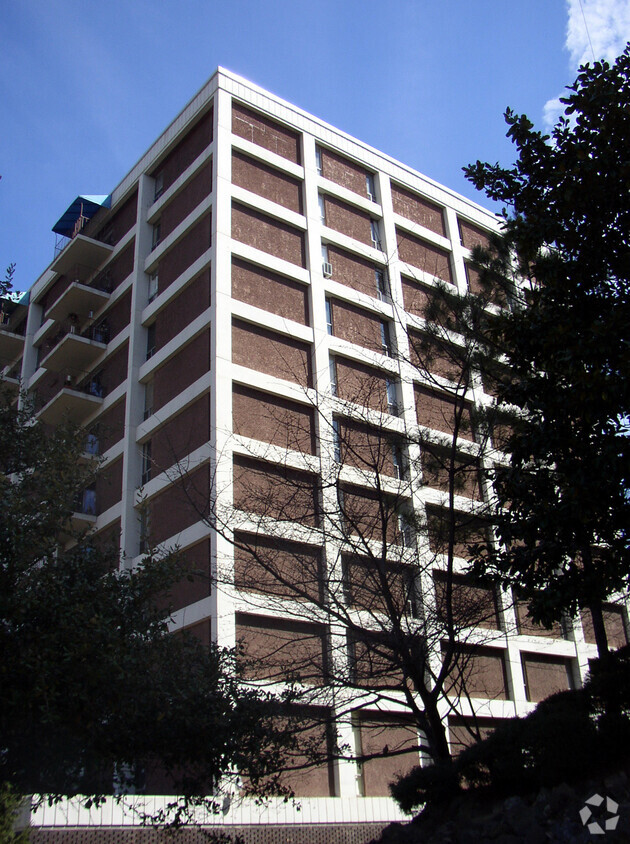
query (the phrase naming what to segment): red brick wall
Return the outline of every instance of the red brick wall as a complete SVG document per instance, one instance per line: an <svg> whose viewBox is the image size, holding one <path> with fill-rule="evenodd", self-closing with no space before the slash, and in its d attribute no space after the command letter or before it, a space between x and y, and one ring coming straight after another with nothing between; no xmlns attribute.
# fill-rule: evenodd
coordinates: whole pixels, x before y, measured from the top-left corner
<svg viewBox="0 0 630 844"><path fill-rule="evenodd" d="M366 169L357 163L334 152L325 148L321 148L322 176L343 186L364 197L367 197L366 183Z"/></svg>
<svg viewBox="0 0 630 844"><path fill-rule="evenodd" d="M236 434L248 437L298 451L314 454L316 449L315 434L314 408L293 402L234 383L233 390L233 427Z"/></svg>
<svg viewBox="0 0 630 844"><path fill-rule="evenodd" d="M162 210L160 218L161 230L161 238L163 239L181 223L212 191L212 164L210 162L203 167L199 171L186 185Z"/></svg>
<svg viewBox="0 0 630 844"><path fill-rule="evenodd" d="M234 570L235 586L248 591L260 592L277 597L286 597L296 600L311 600L320 601L322 597L323 583L321 549L281 539L237 533L235 537L234 558Z"/></svg>
<svg viewBox="0 0 630 844"><path fill-rule="evenodd" d="M419 765L419 742L416 728L410 723L405 723L381 713L375 713L372 717L365 715L360 716L358 722L361 740L361 750L364 755L379 754L378 758L366 761L361 765L362 773L363 795L367 797L390 796L389 785L397 776L409 773L413 767Z"/></svg>
<svg viewBox="0 0 630 844"><path fill-rule="evenodd" d="M300 214L303 214L301 181L237 151L232 151L232 183L255 193Z"/></svg>
<svg viewBox="0 0 630 844"><path fill-rule="evenodd" d="M121 458L109 465L99 473L96 482L96 497L98 513L102 513L121 500L122 492L122 472L123 462Z"/></svg>
<svg viewBox="0 0 630 844"><path fill-rule="evenodd" d="M476 586L472 585L464 575L453 575L451 583L452 588L451 607L454 624L458 627L478 627L497 630L501 628L496 597L493 589ZM446 574L441 571L434 571L433 575L436 594L436 605L439 618L445 625L448 611L447 596L448 583Z"/></svg>
<svg viewBox="0 0 630 844"><path fill-rule="evenodd" d="M432 375L441 376L448 379L456 384L460 384L463 374L463 367L464 363L461 359L461 352L455 347L450 345L439 336L434 336L408 329L409 355L410 362L422 376L426 377L428 372Z"/></svg>
<svg viewBox="0 0 630 844"><path fill-rule="evenodd" d="M213 140L213 113L211 109L187 132L185 136L154 171L163 174L163 187L165 191L176 180Z"/></svg>
<svg viewBox="0 0 630 844"><path fill-rule="evenodd" d="M124 396L120 401L100 415L93 425L94 431L99 440L99 453L103 454L123 437L124 431L126 400Z"/></svg>
<svg viewBox="0 0 630 844"><path fill-rule="evenodd" d="M82 382L83 386L87 385L95 376L99 376L101 385L103 389L103 395L106 396L110 393L127 378L128 354L128 342L125 342L120 348L103 363L99 364Z"/></svg>
<svg viewBox="0 0 630 844"><path fill-rule="evenodd" d="M446 508L431 506L427 511L429 542L431 550L436 554L441 553L447 554L451 531L453 535L453 555L465 558L469 557L468 548L473 544L487 542L487 525L470 513L458 512L453 513Z"/></svg>
<svg viewBox="0 0 630 844"><path fill-rule="evenodd" d="M401 278L404 304L405 310L415 315L424 316L427 307L430 303L435 293L431 287L421 284L410 278L403 276Z"/></svg>
<svg viewBox="0 0 630 844"><path fill-rule="evenodd" d="M325 225L367 245L372 245L371 230L371 216L366 212L353 207L332 196L324 195Z"/></svg>
<svg viewBox="0 0 630 844"><path fill-rule="evenodd" d="M312 366L310 345L299 340L276 333L265 328L234 319L232 330L232 358L233 362L262 372L306 386L312 386Z"/></svg>
<svg viewBox="0 0 630 844"><path fill-rule="evenodd" d="M331 299L331 304L333 331L334 336L375 351L382 352L381 325L382 319L378 316L341 300Z"/></svg>
<svg viewBox="0 0 630 844"><path fill-rule="evenodd" d="M384 431L344 419L338 419L339 431L338 440L341 460L349 465L369 471L377 472L394 477L396 475L392 455L392 446L395 441L391 435Z"/></svg>
<svg viewBox="0 0 630 844"><path fill-rule="evenodd" d="M480 465L478 460L468 455L459 454L452 462L450 450L430 443L422 443L422 474L423 484L448 493L451 473L453 474L454 493L479 500L482 496L480 485Z"/></svg>
<svg viewBox="0 0 630 844"><path fill-rule="evenodd" d="M392 184L392 199L394 212L438 234L446 237L446 230L442 208L429 200L398 185Z"/></svg>
<svg viewBox="0 0 630 844"><path fill-rule="evenodd" d="M570 671L570 664L568 660L558 657L535 654L522 654L522 661L525 677L527 696L528 700L537 702L557 692L571 688Z"/></svg>
<svg viewBox="0 0 630 844"><path fill-rule="evenodd" d="M623 608L612 605L605 605L603 609L604 623L609 645L612 648L618 648L628 644L628 638L625 626ZM581 615L584 637L586 642L592 644L596 644L592 618L590 611L584 610Z"/></svg>
<svg viewBox="0 0 630 844"><path fill-rule="evenodd" d="M415 385L416 412L418 423L445 433L452 434L454 430L457 408L452 396ZM462 412L458 436L465 439L473 440L473 431L471 413L471 409L467 406Z"/></svg>
<svg viewBox="0 0 630 844"><path fill-rule="evenodd" d="M113 340L130 322L131 304L131 290L128 290L106 313L103 317L99 318L98 324L102 324L105 320L109 330L109 340Z"/></svg>
<svg viewBox="0 0 630 844"><path fill-rule="evenodd" d="M446 687L447 693L453 695L462 695L466 693L472 697L491 699L509 699L509 695L503 651L494 648L478 647L462 647L457 666L454 670L451 679L451 684Z"/></svg>
<svg viewBox="0 0 630 844"><path fill-rule="evenodd" d="M305 248L303 232L287 224L269 217L258 211L233 203L232 210L232 237L237 240L299 266L305 267Z"/></svg>
<svg viewBox="0 0 630 844"><path fill-rule="evenodd" d="M548 629L539 624L534 623L528 613L527 601L519 599L515 601L515 607L517 619L517 627L520 634L557 638L563 638L562 626L556 622L550 629Z"/></svg>
<svg viewBox="0 0 630 844"><path fill-rule="evenodd" d="M210 557L211 551L209 538L185 550L181 553L181 566L185 575L179 582L174 585L170 591L170 601L173 611L194 603L208 596L211 592L210 565Z"/></svg>
<svg viewBox="0 0 630 844"><path fill-rule="evenodd" d="M46 318L45 313L48 308L56 302L63 292L67 289L74 279L71 275L62 275L57 279L56 279L43 296L38 299L33 301L42 306L43 312L42 322Z"/></svg>
<svg viewBox="0 0 630 844"><path fill-rule="evenodd" d="M137 187L130 197L120 206L115 209L109 219L102 227L96 236L98 239L113 245L119 242L129 230L135 225L137 214Z"/></svg>
<svg viewBox="0 0 630 844"><path fill-rule="evenodd" d="M453 283L453 277L449 253L430 243L415 237L397 228L398 253L400 260L429 274L448 282Z"/></svg>
<svg viewBox="0 0 630 844"><path fill-rule="evenodd" d="M181 332L198 316L210 306L210 273L206 270L189 283L158 315L156 321L156 348L160 349Z"/></svg>
<svg viewBox="0 0 630 844"><path fill-rule="evenodd" d="M459 224L461 243L467 248L471 249L478 244L484 247L489 247L489 239L487 231L466 221L460 219Z"/></svg>
<svg viewBox="0 0 630 844"><path fill-rule="evenodd" d="M335 357L336 364L338 387L338 396L354 403L360 404L372 409L387 412L388 408L386 387L387 375L379 371L341 357Z"/></svg>
<svg viewBox="0 0 630 844"><path fill-rule="evenodd" d="M169 421L152 435L152 449L151 453L154 466L154 475L168 468L191 453L210 439L210 394L204 394L180 413Z"/></svg>
<svg viewBox="0 0 630 844"><path fill-rule="evenodd" d="M236 135L250 141L295 163L301 164L300 147L300 136L295 132L279 123L235 101L232 107L232 132Z"/></svg>
<svg viewBox="0 0 630 844"><path fill-rule="evenodd" d="M106 288L112 291L128 277L133 270L134 264L134 257L135 239L134 237L126 248L109 264L104 269L95 280L95 286Z"/></svg>
<svg viewBox="0 0 630 844"><path fill-rule="evenodd" d="M234 504L236 508L268 517L299 522L305 524L315 526L319 525L319 510L317 481L313 476L277 465L235 455L233 480Z"/></svg>
<svg viewBox="0 0 630 844"><path fill-rule="evenodd" d="M309 683L322 683L326 673L326 631L323 626L265 617L241 614L236 616L236 639L243 647L241 662L243 676L247 679L285 681L288 675L300 682Z"/></svg>
<svg viewBox="0 0 630 844"><path fill-rule="evenodd" d="M380 542L385 538L388 543L399 543L398 517L394 501L372 490L345 486L342 492L342 508L346 535L359 537L361 542L369 540Z"/></svg>
<svg viewBox="0 0 630 844"><path fill-rule="evenodd" d="M211 215L208 214L192 227L182 239L177 242L160 260L158 268L159 278L159 291L161 292L165 289L175 280L198 258L211 246Z"/></svg>
<svg viewBox="0 0 630 844"><path fill-rule="evenodd" d="M205 465L186 475L153 498L150 503L150 541L156 544L175 536L188 527L201 520L209 511L209 502L211 491L209 467Z"/></svg>
<svg viewBox="0 0 630 844"><path fill-rule="evenodd" d="M239 300L304 324L309 324L308 287L300 283L253 264L234 258L232 262L232 296Z"/></svg>
<svg viewBox="0 0 630 844"><path fill-rule="evenodd" d="M155 412L205 373L210 369L210 328L203 331L161 367L156 371L154 379L154 401L153 408Z"/></svg>
<svg viewBox="0 0 630 844"><path fill-rule="evenodd" d="M377 290L375 276L375 265L367 260L349 253L330 244L328 248L329 261L332 267L332 279L353 289L376 298Z"/></svg>
<svg viewBox="0 0 630 844"><path fill-rule="evenodd" d="M378 565L376 561L357 557L345 557L343 561L348 603L359 610L371 613L389 613L387 600L392 601L396 611L402 615L407 614L407 604L411 597L410 592L414 571L403 566L389 564L385 567ZM391 663L392 659L386 660Z"/></svg>
<svg viewBox="0 0 630 844"><path fill-rule="evenodd" d="M458 755L466 748L476 743L477 739L472 735L466 724L466 719L455 717L448 717L449 740L451 745L451 751L454 755ZM476 718L469 724L473 731L478 730L482 740L488 737L491 732L501 724L501 719L483 718Z"/></svg>

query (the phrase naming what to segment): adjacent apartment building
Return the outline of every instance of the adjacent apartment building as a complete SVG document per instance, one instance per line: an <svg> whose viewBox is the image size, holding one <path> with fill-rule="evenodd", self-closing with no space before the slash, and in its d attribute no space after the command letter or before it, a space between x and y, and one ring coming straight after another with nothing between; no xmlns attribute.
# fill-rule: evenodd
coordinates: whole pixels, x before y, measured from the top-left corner
<svg viewBox="0 0 630 844"><path fill-rule="evenodd" d="M408 556L431 560L423 585L405 581L405 608L415 618L439 587L440 553L430 535L432 512L443 506L444 480L423 465L420 431L449 442L449 372L428 372L414 358L414 341L425 330L424 306L439 279L461 294L477 283L469 264L472 247L498 226L494 214L228 71L219 69L108 196L78 196L53 228L61 240L56 257L18 304L6 302L0 334L0 363L5 379L31 394L40 420L53 425L68 415L91 431L87 447L105 458L97 485L85 491L75 516L100 535L120 537L121 565L133 566L148 546L178 545L197 574L174 593L174 627L230 647L240 640L254 659L253 680L280 684L297 654L313 673L295 668L299 683L324 686L332 664L346 661L355 677L363 658L335 613L327 616L320 603L308 614L309 594L339 570L337 601L350 607L365 584L351 578L358 551L344 557L344 537L323 523L321 497L333 495L323 512L359 499L375 503L375 473L383 476L381 492L404 501L399 520L386 539ZM422 736L404 723L406 706L398 690L377 695L373 666L366 668L364 693L310 699L309 707L327 707L329 741L371 759L335 758L290 776L297 795L303 799L301 814L290 804L264 809L239 806L222 821L246 826L264 823L368 824L399 817L386 789L390 778L422 760ZM469 696L455 715L443 706L452 744L465 740L462 724L473 709L486 723L525 712L550 692L580 683L596 650L587 618L551 632L533 627L518 604L496 594L482 635L472 643ZM269 585L270 570L246 559L250 542L265 550L286 577L283 589ZM606 618L612 643L626 642L626 609L611 606ZM470 514L483 496L483 481L457 491L456 506ZM43 825L87 823L83 814L42 813ZM493 400L475 380L466 396L471 412ZM458 449L475 456L473 429L462 427ZM380 464L361 466L355 455L378 451ZM341 442L355 435L354 446L341 456ZM309 585L303 577L308 561L315 576ZM299 594L286 590L293 580L305 587ZM364 524L369 507L355 517Z"/></svg>

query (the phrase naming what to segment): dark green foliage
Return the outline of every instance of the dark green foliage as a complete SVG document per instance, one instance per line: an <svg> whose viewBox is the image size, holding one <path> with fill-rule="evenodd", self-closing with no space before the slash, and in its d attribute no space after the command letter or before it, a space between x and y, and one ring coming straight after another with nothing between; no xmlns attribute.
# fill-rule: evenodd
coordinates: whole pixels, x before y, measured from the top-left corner
<svg viewBox="0 0 630 844"><path fill-rule="evenodd" d="M518 410L501 444L511 460L493 476L499 506L495 512L500 548L476 547L477 570L508 586L517 586L527 597L533 619L547 626L583 606L591 610L600 655L608 649L600 608L608 595L627 587L630 575L630 496L630 437L623 435L630 411L630 239L630 161L627 143L630 132L630 52L628 48L611 67L603 61L583 67L565 99L566 111L549 137L535 131L529 120L508 110L505 117L519 156L512 170L479 162L465 171L477 188L507 204L503 236L490 253L475 252L483 282L490 288L498 281L508 292L516 273L526 284L521 289L523 300L483 325L487 347L501 352L506 369L486 372L501 405Z"/></svg>
<svg viewBox="0 0 630 844"><path fill-rule="evenodd" d="M9 784L5 783L0 786L0 844L28 844L29 838L29 832L27 828L18 832L15 831L14 827L23 799L21 795L15 793Z"/></svg>
<svg viewBox="0 0 630 844"><path fill-rule="evenodd" d="M397 778L390 786L390 793L404 812L409 814L416 808L428 802L437 803L450 799L459 790L458 777L454 765L450 763L444 763L429 766L425 768L415 767L409 774Z"/></svg>
<svg viewBox="0 0 630 844"><path fill-rule="evenodd" d="M43 793L54 796L111 794L115 783L118 791L159 787L193 800L213 793L225 772L239 770L255 794L272 787L282 764L283 734L277 730L277 705L269 696L243 687L237 680L231 652L206 646L190 635L168 634L168 592L183 568L175 554L159 560L149 553L135 570L119 569L118 547L75 530L71 518L77 494L91 482L98 468L80 459L86 433L65 425L50 433L26 412L17 412L9 396L1 396L0 417L0 782L10 782L19 793Z"/></svg>
<svg viewBox="0 0 630 844"><path fill-rule="evenodd" d="M461 789L477 789L480 793L494 798L536 791L542 787L551 787L563 782L573 782L613 765L626 762L630 755L630 645L593 663L591 675L583 689L558 693L543 701L526 717L506 720L484 740L464 750L450 766L417 768L390 786L391 794L407 813L424 804L432 806L449 799Z"/></svg>

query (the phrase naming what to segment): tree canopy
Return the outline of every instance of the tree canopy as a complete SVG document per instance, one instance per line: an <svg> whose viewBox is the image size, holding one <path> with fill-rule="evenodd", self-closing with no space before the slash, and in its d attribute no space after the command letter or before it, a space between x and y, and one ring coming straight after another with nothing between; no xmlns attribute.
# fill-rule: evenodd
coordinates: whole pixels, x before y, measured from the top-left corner
<svg viewBox="0 0 630 844"><path fill-rule="evenodd" d="M512 297L514 307L487 321L489 344L502 355L503 367L494 372L499 405L514 410L505 446L510 460L494 473L499 551L478 548L478 570L526 592L534 619L548 625L564 613L587 607L592 613L599 651L607 650L601 611L602 601L627 586L630 575L630 496L630 441L625 430L630 410L630 243L630 154L630 47L611 65L601 61L582 67L563 101L566 111L548 136L536 130L526 116L506 111L507 133L516 146L517 160L511 169L478 161L464 170L468 178L491 198L505 203L503 236L491 251L475 252L486 286L501 285Z"/></svg>
<svg viewBox="0 0 630 844"><path fill-rule="evenodd" d="M271 788L282 765L283 732L278 721L278 704L269 696L237 681L232 651L217 649L190 635L169 632L168 594L183 567L176 553L159 558L150 553L133 569L119 558L117 536L111 542L76 523L76 498L93 479L99 465L84 453L86 432L66 425L48 431L27 409L17 410L14 397L0 386L0 782L9 783L19 793L40 793L52 798L79 794L94 797L130 791L181 795L190 802L208 797L211 807L226 776L238 770L252 793L260 794Z"/></svg>

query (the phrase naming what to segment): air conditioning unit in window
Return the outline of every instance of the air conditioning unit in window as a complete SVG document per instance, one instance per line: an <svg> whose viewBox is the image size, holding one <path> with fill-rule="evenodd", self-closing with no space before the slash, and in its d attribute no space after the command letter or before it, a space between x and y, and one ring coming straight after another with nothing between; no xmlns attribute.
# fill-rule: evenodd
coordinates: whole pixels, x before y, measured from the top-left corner
<svg viewBox="0 0 630 844"><path fill-rule="evenodd" d="M323 262L322 267L322 272L324 277L327 278L331 278L332 276L332 266L330 262Z"/></svg>
<svg viewBox="0 0 630 844"><path fill-rule="evenodd" d="M376 202L376 196L372 193L369 190L367 193L367 197L370 201L375 202Z"/></svg>

